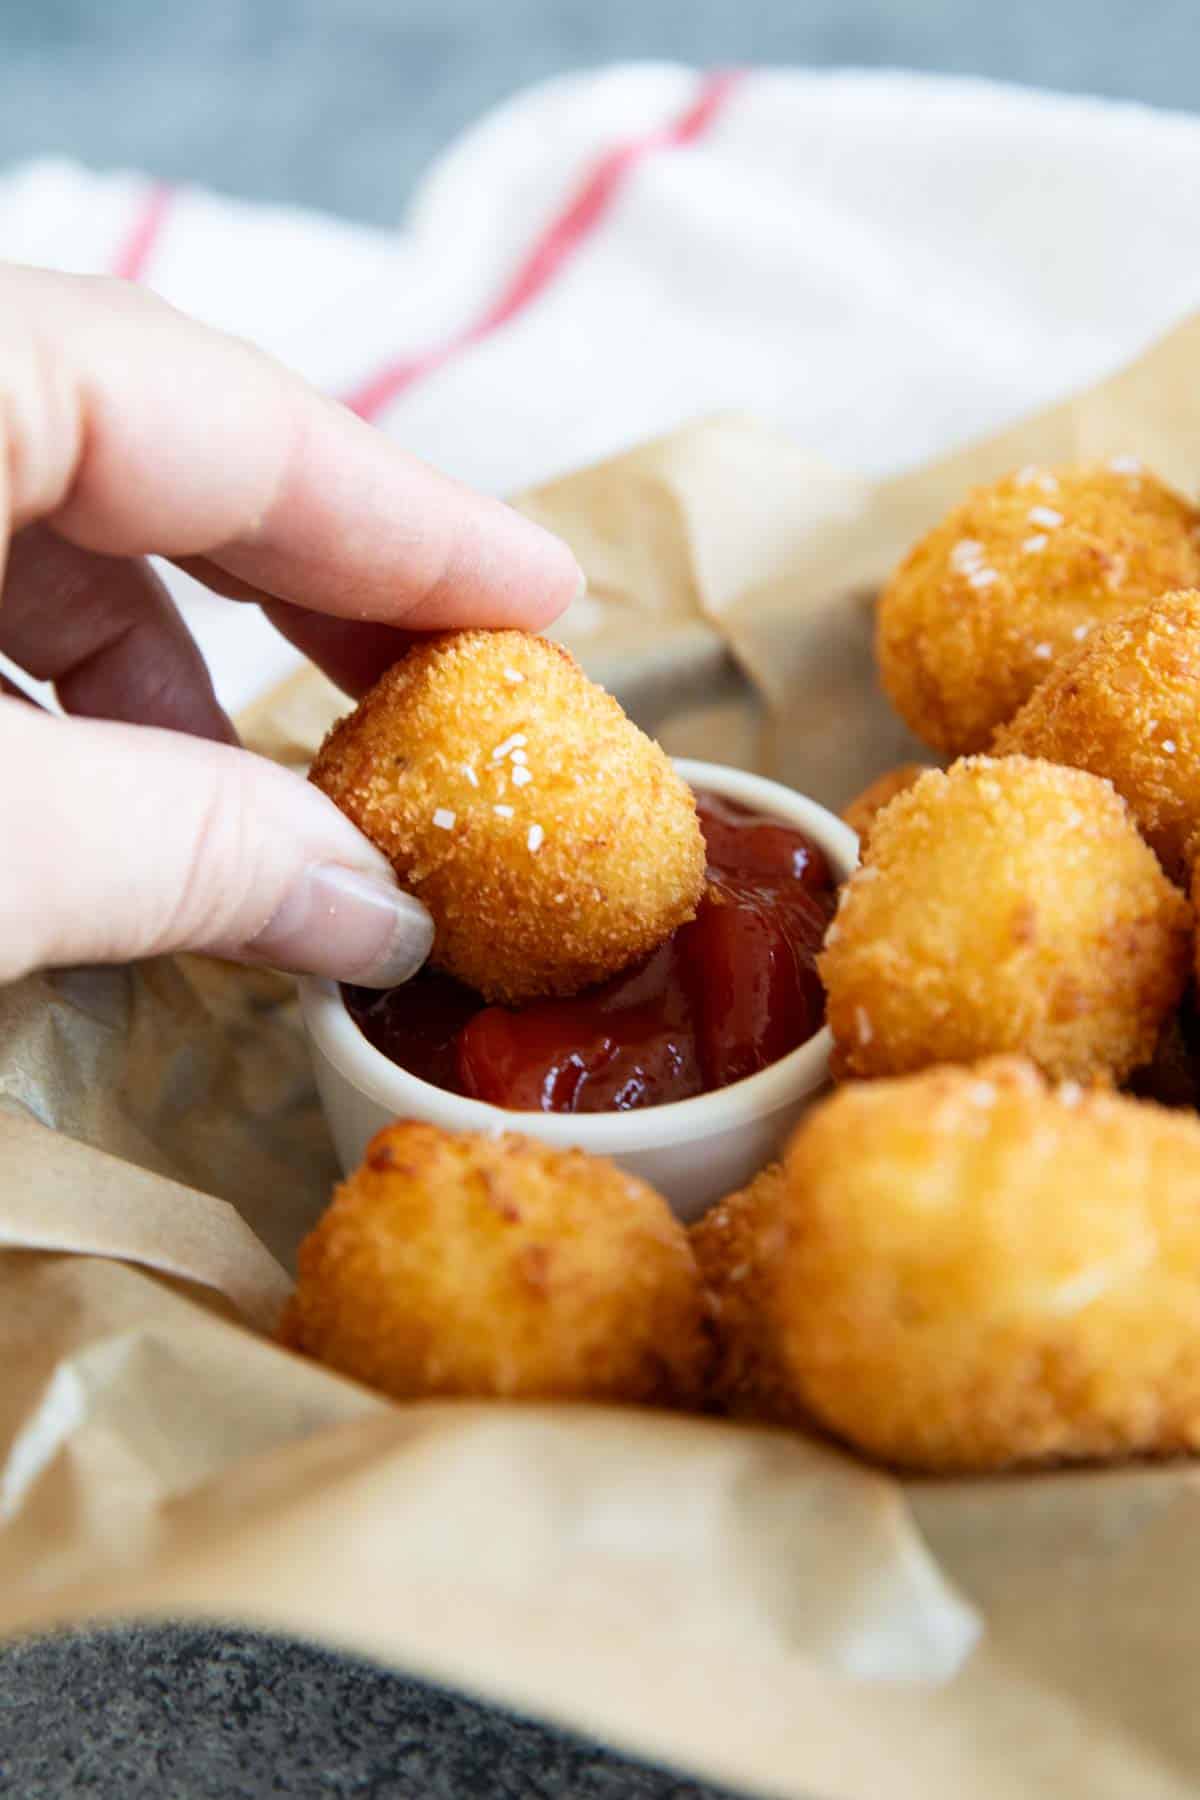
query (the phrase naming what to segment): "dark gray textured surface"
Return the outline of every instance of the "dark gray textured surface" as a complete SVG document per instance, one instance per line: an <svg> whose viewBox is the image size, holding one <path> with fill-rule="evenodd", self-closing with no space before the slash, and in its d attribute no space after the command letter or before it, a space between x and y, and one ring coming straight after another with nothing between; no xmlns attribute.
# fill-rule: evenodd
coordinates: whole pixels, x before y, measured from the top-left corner
<svg viewBox="0 0 1200 1800"><path fill-rule="evenodd" d="M291 1800L648 1800L722 1800L716 1792L675 1776L652 1772L538 1727L320 1651L239 1633L178 1629L125 1631L35 1642L0 1655L0 1791L10 1800L71 1800L80 1795L117 1800L257 1800L283 1794Z"/></svg>
<svg viewBox="0 0 1200 1800"><path fill-rule="evenodd" d="M572 67L642 57L716 63L892 64L974 74L1194 108L1199 91L1200 7L1190 0L1007 0L967 6L960 0L207 0L195 5L132 0L0 0L0 162L56 151L102 167L126 164L256 198L301 202L384 223L397 219L421 167L463 125L518 87ZM646 1771L473 1705L333 1656L239 1635L177 1630L70 1639L11 1650L0 1657L0 1791L16 1800L69 1800L91 1794L138 1800L252 1800L269 1795L450 1800L718 1800L713 1791Z"/></svg>

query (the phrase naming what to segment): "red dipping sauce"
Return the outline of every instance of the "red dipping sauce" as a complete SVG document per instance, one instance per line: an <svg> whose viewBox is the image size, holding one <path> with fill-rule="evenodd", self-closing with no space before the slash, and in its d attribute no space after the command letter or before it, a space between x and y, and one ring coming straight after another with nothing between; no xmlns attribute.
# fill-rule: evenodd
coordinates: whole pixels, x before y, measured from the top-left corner
<svg viewBox="0 0 1200 1800"><path fill-rule="evenodd" d="M511 1009L488 1003L446 974L426 969L402 987L382 992L344 986L347 1009L367 1039L391 1061L438 1087L514 1111L595 1113L655 1106L723 1088L772 1064L815 1035L824 1021L824 996L814 964L835 906L834 880L823 852L797 829L712 794L698 794L697 807L708 853L708 885L696 917L635 967L570 999L547 999Z"/></svg>

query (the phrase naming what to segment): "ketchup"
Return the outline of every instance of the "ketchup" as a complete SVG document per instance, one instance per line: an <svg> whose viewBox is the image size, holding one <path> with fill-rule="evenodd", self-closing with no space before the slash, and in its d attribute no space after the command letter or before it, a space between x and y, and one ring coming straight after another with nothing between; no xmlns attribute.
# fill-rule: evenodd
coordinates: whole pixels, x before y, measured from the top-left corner
<svg viewBox="0 0 1200 1800"><path fill-rule="evenodd" d="M832 875L823 853L798 830L720 797L701 793L697 807L708 855L708 882L696 916L635 967L570 999L546 999L515 1009L490 1004L448 975L426 968L407 984L382 993L348 986L342 989L349 1012L370 1042L392 1061L434 1085L514 1111L579 1112L621 1111L667 1103L724 1087L764 1068L812 1037L824 1022L824 999L814 963L836 904Z"/></svg>

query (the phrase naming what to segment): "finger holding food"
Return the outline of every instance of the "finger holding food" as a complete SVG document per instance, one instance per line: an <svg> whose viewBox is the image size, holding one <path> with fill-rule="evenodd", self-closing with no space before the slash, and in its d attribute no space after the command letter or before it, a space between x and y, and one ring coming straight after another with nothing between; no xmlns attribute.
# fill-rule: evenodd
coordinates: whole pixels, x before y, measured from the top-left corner
<svg viewBox="0 0 1200 1800"><path fill-rule="evenodd" d="M452 1134L423 1123L400 1122L376 1135L360 1168L340 1186L325 1214L299 1249L297 1285L279 1333L285 1344L400 1400L456 1396L670 1405L696 1399L707 1354L699 1274L684 1230L657 1192L603 1160L512 1135Z"/></svg>
<svg viewBox="0 0 1200 1800"><path fill-rule="evenodd" d="M422 899L436 922L432 962L492 1001L513 1003L546 995L570 995L633 964L694 916L706 879L704 843L693 798L662 749L636 728L612 697L588 680L567 650L531 633L481 630L442 634L415 645L329 734L313 765L311 778L389 859L401 884Z"/></svg>
<svg viewBox="0 0 1200 1800"><path fill-rule="evenodd" d="M1001 1051L1026 1054L1054 1078L1119 1081L1152 1057L1161 1026L1180 1000L1190 959L1191 908L1164 874L1110 783L1084 772L1024 757L977 757L923 775L878 816L864 862L846 885L820 960L838 1075L868 1077L905 1073L942 1062L966 1063Z"/></svg>
<svg viewBox="0 0 1200 1800"><path fill-rule="evenodd" d="M1200 592L1194 589L1166 595L1093 630L1076 654L1053 670L996 738L996 754L1022 753L1081 768L1109 779L1128 804L1139 827L1173 879L1186 881L1188 843L1200 821Z"/></svg>
<svg viewBox="0 0 1200 1800"><path fill-rule="evenodd" d="M1047 1085L1029 1063L1000 1058L990 1063L845 1088L807 1118L784 1159L786 1225L768 1291L770 1331L798 1402L842 1440L893 1466L937 1472L975 1472L1019 1465L1192 1451L1200 1448L1200 1120L1110 1093Z"/></svg>
<svg viewBox="0 0 1200 1800"><path fill-rule="evenodd" d="M950 757L986 749L996 729L1010 719L1064 656L1071 654L1095 627L1171 589L1200 586L1200 513L1131 458L1118 457L1107 463L1065 468L1028 467L973 492L915 546L885 587L878 609L876 647L883 685L901 717L922 740Z"/></svg>

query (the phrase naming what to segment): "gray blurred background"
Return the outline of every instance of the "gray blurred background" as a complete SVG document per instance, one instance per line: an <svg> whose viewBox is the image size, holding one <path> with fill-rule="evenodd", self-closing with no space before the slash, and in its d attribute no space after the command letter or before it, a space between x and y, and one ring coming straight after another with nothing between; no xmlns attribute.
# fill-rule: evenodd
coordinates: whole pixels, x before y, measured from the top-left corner
<svg viewBox="0 0 1200 1800"><path fill-rule="evenodd" d="M99 167L131 165L173 180L192 180L238 195L312 205L383 223L396 221L423 166L462 127L515 89L567 69L626 59L655 58L706 64L891 65L963 73L1193 109L1200 94L1200 7L1195 0L0 0L0 163L42 152L62 152Z"/></svg>

